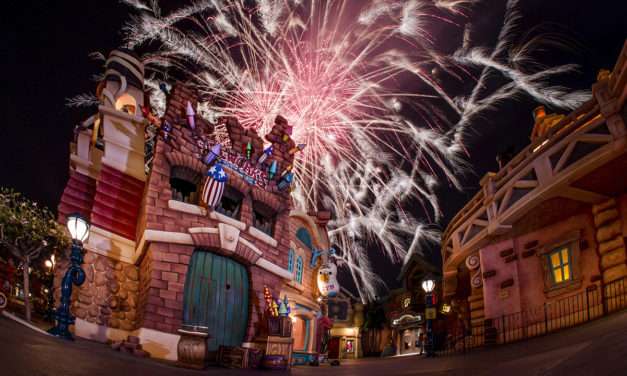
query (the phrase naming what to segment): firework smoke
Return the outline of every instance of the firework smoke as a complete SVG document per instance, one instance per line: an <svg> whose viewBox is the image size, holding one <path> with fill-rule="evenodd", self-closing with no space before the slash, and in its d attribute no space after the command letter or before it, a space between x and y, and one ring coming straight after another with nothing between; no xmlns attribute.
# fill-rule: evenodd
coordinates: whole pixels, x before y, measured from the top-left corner
<svg viewBox="0 0 627 376"><path fill-rule="evenodd" d="M476 0L357 1L258 0L254 2L209 0L199 1L165 15L155 1L125 0L137 13L125 27L126 42L130 48L159 46L143 57L144 63L159 77L172 70L185 74L210 101L200 104L202 114L211 121L222 115L236 116L244 126L255 129L263 136L271 127L275 117L280 114L294 126L293 140L308 145L296 158L294 203L302 209L325 207L333 212L328 234L339 249L336 257L340 266L348 268L364 301L374 299L383 282L372 269L365 250L377 247L393 262L405 262L428 242L437 242L439 234L429 225L440 220L441 213L434 189L443 182L460 189L458 178L464 167L463 142L473 117L524 92L540 102L571 109L585 100L586 93L569 93L563 88L547 86L546 81L554 75L571 71L576 67L567 65L525 73L520 67L520 62L529 62L537 39L516 46L513 41L519 16L516 0L508 1L503 27L493 50L472 48L470 18ZM463 46L452 55L439 50L431 30L436 23L449 27L463 39ZM459 81L476 81L475 88L468 94L450 93L441 84L440 74ZM509 82L484 95L489 73L501 73ZM159 85L149 80L148 85L155 88ZM163 97L156 100L163 108Z"/></svg>

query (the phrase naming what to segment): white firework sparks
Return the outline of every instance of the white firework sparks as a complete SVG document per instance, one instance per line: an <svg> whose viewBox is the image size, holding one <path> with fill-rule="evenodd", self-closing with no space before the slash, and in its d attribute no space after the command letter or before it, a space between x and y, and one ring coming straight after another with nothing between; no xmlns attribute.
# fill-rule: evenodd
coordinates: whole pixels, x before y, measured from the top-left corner
<svg viewBox="0 0 627 376"><path fill-rule="evenodd" d="M469 15L477 0L430 0L386 1L330 0L325 2L285 0L228 1L210 0L198 1L164 16L156 1L124 0L139 13L125 27L128 48L159 45L157 50L144 56L146 67L160 73L173 70L186 75L211 102L201 103L202 113L211 118L221 115L235 115L244 126L255 129L263 136L271 127L276 116L280 114L294 126L293 139L308 146L297 157L294 169L296 176L294 203L304 209L325 207L334 213L328 228L331 240L340 250L336 257L340 265L348 268L364 301L374 299L383 281L372 270L366 250L376 246L393 262L405 262L427 242L438 241L438 234L430 225L440 219L441 213L434 189L443 181L460 189L458 178L463 169L463 136L473 117L502 101L524 92L541 102L571 109L585 99L585 93L568 94L563 88L547 87L546 82L551 76L573 70L571 65L556 67L533 73L524 73L516 64L530 59L529 54L536 40L515 49L511 39L520 16L516 9L517 1L508 1L504 25L494 50L490 51L469 47ZM451 27L464 36L464 47L451 56L439 51L430 30L435 23ZM476 86L467 97L449 94L433 73L434 69L456 80L477 80ZM489 71L497 72L512 81L481 98ZM473 74L477 67L483 68L478 80Z"/></svg>

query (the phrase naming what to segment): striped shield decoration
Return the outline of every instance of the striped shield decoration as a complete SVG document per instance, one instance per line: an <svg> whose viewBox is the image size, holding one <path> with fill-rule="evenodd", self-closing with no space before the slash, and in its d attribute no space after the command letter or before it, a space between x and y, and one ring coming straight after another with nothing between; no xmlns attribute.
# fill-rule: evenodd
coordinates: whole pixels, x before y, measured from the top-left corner
<svg viewBox="0 0 627 376"><path fill-rule="evenodd" d="M214 208L220 201L222 197L228 177L223 168L219 163L217 163L207 170L207 176L203 187L201 199L207 205L207 207Z"/></svg>

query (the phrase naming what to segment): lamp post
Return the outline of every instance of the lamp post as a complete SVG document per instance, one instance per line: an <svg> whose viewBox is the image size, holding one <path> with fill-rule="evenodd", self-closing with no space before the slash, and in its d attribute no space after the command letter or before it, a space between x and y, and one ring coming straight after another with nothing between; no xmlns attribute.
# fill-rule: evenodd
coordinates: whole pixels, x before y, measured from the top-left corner
<svg viewBox="0 0 627 376"><path fill-rule="evenodd" d="M71 255L70 258L71 264L68 268L62 280L61 293L61 302L54 315L57 325L50 329L49 333L62 338L73 340L72 334L69 331L69 326L74 324L75 319L70 312L70 308L72 289L73 284L79 286L83 284L85 280L85 273L80 266L83 262L83 249L82 242L86 240L89 234L89 222L78 213L69 214L67 221L67 227L71 235L72 241Z"/></svg>
<svg viewBox="0 0 627 376"><path fill-rule="evenodd" d="M426 330L427 334L426 338L427 342L425 348L427 358L435 356L433 345L433 335L432 320L434 315L433 300L433 291L435 287L435 281L430 278L426 278L422 283L422 287L425 292L426 318Z"/></svg>

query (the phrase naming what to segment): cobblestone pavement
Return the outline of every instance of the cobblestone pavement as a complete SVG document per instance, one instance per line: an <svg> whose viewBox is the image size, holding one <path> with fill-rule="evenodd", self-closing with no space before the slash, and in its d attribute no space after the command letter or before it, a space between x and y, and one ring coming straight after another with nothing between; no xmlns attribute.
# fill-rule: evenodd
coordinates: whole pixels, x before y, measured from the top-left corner
<svg viewBox="0 0 627 376"><path fill-rule="evenodd" d="M627 312L622 312L584 325L547 336L488 350L479 350L469 354L428 359L420 357L410 357L379 359L371 358L343 362L340 367L295 367L290 374L297 376L322 375L380 375L384 376L405 375L504 375L508 376L525 375L627 375ZM13 376L27 375L31 376L122 375L154 376L169 375L287 375L283 372L232 370L213 368L202 371L194 371L175 367L171 364L147 359L139 359L127 354L112 351L108 346L80 339L74 342L67 342L41 334L3 317L0 317L0 375Z"/></svg>

